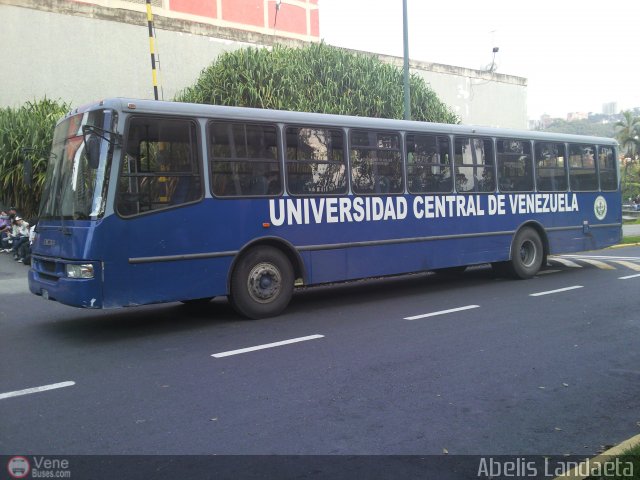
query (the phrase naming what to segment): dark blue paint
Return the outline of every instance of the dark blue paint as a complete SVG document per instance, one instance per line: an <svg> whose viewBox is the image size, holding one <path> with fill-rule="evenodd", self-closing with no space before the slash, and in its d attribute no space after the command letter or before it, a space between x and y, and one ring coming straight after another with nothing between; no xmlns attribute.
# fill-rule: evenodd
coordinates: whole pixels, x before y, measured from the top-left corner
<svg viewBox="0 0 640 480"><path fill-rule="evenodd" d="M415 219L412 212L413 195L405 195L410 211L405 220L298 225L264 228L262 223L270 221L268 199L223 200L207 198L198 203L127 219L112 215L96 221L42 220L33 250L36 261L29 275L30 290L39 295L43 288L48 290L50 297L62 303L83 307L108 308L174 301L228 294L228 279L234 256L131 264L128 259L236 251L256 239L267 237L281 238L298 247L369 241L493 232L514 232L526 222L533 221L545 228L573 226L572 230L551 231L547 233L551 253L572 252L601 248L619 242L622 227L592 228L600 224L618 224L622 221L620 192L600 193L578 193L579 212L430 219ZM300 252L306 272L305 285L433 269L459 265L508 260L512 234L495 235ZM64 263L80 263L95 263L97 276L92 280L64 279ZM608 206L607 216L601 221L596 220L593 210L594 199L599 195L605 196ZM39 259L56 263L55 273L45 272ZM582 225L587 220L590 227L585 234Z"/></svg>

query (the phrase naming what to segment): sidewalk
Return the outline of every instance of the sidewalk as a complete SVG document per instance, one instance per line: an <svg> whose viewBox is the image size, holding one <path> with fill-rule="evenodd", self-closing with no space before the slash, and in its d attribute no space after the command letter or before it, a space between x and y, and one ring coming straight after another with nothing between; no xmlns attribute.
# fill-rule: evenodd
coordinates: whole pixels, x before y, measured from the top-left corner
<svg viewBox="0 0 640 480"><path fill-rule="evenodd" d="M640 236L640 225L623 225L623 236Z"/></svg>

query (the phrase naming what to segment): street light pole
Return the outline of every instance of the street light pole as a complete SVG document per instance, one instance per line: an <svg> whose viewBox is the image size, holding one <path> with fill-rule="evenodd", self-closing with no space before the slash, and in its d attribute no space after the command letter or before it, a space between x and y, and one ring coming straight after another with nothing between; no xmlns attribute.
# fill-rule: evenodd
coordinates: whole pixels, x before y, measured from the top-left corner
<svg viewBox="0 0 640 480"><path fill-rule="evenodd" d="M408 35L407 6L407 0L403 0L403 32L404 54L404 63L403 67L404 73L404 117L407 121L411 119L410 100L409 71Z"/></svg>

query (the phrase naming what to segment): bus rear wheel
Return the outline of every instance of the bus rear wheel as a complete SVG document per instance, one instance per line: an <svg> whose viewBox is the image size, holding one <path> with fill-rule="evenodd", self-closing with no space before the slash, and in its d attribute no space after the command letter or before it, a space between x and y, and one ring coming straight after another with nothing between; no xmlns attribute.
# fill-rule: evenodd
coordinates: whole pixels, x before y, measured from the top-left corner
<svg viewBox="0 0 640 480"><path fill-rule="evenodd" d="M294 274L292 266L285 254L276 248L267 246L253 248L245 253L238 261L231 276L229 300L233 307L242 315L252 319L256 319L274 316L282 312L289 303L293 293L294 281Z"/></svg>
<svg viewBox="0 0 640 480"><path fill-rule="evenodd" d="M540 236L536 230L530 227L524 227L518 232L514 238L511 253L512 259L506 263L506 269L510 276L520 279L526 279L531 278L539 272L545 257L543 246Z"/></svg>

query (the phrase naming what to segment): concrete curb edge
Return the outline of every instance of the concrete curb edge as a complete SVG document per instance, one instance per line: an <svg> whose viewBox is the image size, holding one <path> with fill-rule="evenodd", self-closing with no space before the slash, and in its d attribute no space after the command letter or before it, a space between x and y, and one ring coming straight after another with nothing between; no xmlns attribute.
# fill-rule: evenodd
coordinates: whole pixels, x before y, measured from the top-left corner
<svg viewBox="0 0 640 480"><path fill-rule="evenodd" d="M599 464L603 464L612 460L612 457L617 457L627 450L637 445L640 445L640 434L623 441L617 445L593 458L588 459L588 463L593 466ZM559 477L557 477L553 480L583 480L590 477L588 476L580 475L581 467L577 467ZM581 463L582 466L587 461Z"/></svg>

